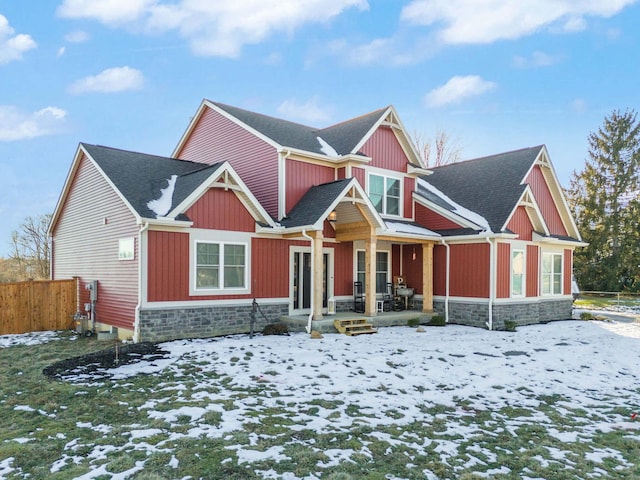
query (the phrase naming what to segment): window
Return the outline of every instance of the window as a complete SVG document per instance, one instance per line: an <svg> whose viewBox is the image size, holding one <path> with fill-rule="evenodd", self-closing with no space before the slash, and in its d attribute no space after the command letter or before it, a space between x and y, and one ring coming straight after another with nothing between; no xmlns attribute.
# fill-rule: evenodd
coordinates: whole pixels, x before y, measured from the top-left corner
<svg viewBox="0 0 640 480"><path fill-rule="evenodd" d="M399 179L371 174L369 177L369 197L377 211L382 214L391 215L400 215L401 184Z"/></svg>
<svg viewBox="0 0 640 480"><path fill-rule="evenodd" d="M524 296L524 274L525 256L523 250L513 250L511 257L511 296Z"/></svg>
<svg viewBox="0 0 640 480"><path fill-rule="evenodd" d="M135 237L131 237L129 238L119 239L119 243L118 260L133 260L135 257Z"/></svg>
<svg viewBox="0 0 640 480"><path fill-rule="evenodd" d="M563 259L561 253L542 253L542 295L558 295L562 294L562 267Z"/></svg>
<svg viewBox="0 0 640 480"><path fill-rule="evenodd" d="M245 288L246 282L246 245L242 244L196 242L196 289L200 290L207 289L232 289Z"/></svg>
<svg viewBox="0 0 640 480"><path fill-rule="evenodd" d="M382 294L386 293L386 284L389 280L389 253L385 251L376 251L376 292ZM357 252L356 280L362 282L363 288L366 286L365 264L365 251L359 249Z"/></svg>

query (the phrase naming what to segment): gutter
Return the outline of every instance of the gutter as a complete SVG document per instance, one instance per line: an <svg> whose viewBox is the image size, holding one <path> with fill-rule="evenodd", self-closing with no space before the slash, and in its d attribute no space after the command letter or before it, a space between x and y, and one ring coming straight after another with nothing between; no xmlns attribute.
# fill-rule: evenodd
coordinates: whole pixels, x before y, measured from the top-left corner
<svg viewBox="0 0 640 480"><path fill-rule="evenodd" d="M443 240L442 238L441 242L443 246L444 245L446 249L446 269L445 302L445 323L449 323L449 309L450 287L450 245Z"/></svg>
<svg viewBox="0 0 640 480"><path fill-rule="evenodd" d="M310 300L310 312L308 318L308 323L306 329L309 334L311 333L311 328L314 309L314 281L315 273L313 270L315 264L314 261L314 253L313 238L306 233L306 229L302 229L302 236L310 241L311 252L311 256L310 260L312 267L312 272L310 282L311 297Z"/></svg>
<svg viewBox="0 0 640 480"><path fill-rule="evenodd" d="M142 262L143 252L142 243L143 234L147 231L150 226L148 222L144 222L138 232L138 302L135 308L134 333L133 338L134 343L140 342L140 311L143 299L142 296L143 260Z"/></svg>
<svg viewBox="0 0 640 480"><path fill-rule="evenodd" d="M495 279L496 275L495 254L495 244L490 237L486 237L486 240L489 245L490 251L490 268L489 281L490 283L489 288L488 320L485 324L490 331L493 330L493 308L495 293Z"/></svg>

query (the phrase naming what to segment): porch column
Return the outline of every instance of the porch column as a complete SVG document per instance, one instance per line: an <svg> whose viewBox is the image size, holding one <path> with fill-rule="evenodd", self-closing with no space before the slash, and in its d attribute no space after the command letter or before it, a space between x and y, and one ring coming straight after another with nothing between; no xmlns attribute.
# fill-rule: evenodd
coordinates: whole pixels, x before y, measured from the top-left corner
<svg viewBox="0 0 640 480"><path fill-rule="evenodd" d="M433 243L426 243L422 245L422 260L423 258L422 273L423 306L422 311L426 313L433 311Z"/></svg>
<svg viewBox="0 0 640 480"><path fill-rule="evenodd" d="M323 319L323 315L322 311L323 307L323 231L316 231L314 232L309 232L313 239L313 243L312 247L313 251L313 263L312 267L313 283L313 320L319 320Z"/></svg>
<svg viewBox="0 0 640 480"><path fill-rule="evenodd" d="M365 291L365 316L376 316L376 246L377 240L375 236L371 235L365 242L365 276L366 280Z"/></svg>

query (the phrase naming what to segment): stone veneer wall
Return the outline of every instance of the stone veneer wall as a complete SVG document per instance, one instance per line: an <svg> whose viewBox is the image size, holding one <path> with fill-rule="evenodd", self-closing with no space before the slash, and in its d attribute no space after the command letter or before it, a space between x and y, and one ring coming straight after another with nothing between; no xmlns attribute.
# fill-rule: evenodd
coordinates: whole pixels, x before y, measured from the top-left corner
<svg viewBox="0 0 640 480"><path fill-rule="evenodd" d="M252 305L233 306L227 306L179 308L155 309L140 310L140 341L149 341L154 342L185 338L201 338L234 334L249 333L251 321ZM255 317L254 332L260 333L266 324L279 322L280 318L288 314L288 304L262 304L258 301L260 310ZM261 315L260 311L266 316L267 320Z"/></svg>
<svg viewBox="0 0 640 480"><path fill-rule="evenodd" d="M503 330L505 320L515 321L517 325L524 325L542 323L550 321L571 319L572 309L572 299L561 299L559 300L544 300L525 303L510 304L498 303L493 305L493 330ZM449 301L449 323L485 328L488 321L488 303L473 303ZM444 315L444 300L434 300L434 308L439 314Z"/></svg>

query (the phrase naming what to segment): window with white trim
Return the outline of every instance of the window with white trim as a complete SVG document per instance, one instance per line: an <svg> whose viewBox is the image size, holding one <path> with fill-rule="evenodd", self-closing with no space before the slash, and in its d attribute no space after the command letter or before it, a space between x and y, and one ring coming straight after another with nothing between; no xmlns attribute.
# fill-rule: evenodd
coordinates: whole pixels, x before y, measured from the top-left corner
<svg viewBox="0 0 640 480"><path fill-rule="evenodd" d="M401 185L401 179L379 175L369 174L369 190L368 195L376 210L380 213L386 215L400 215Z"/></svg>
<svg viewBox="0 0 640 480"><path fill-rule="evenodd" d="M562 295L562 273L563 255L560 253L542 252L542 270L541 274L542 290L543 295Z"/></svg>
<svg viewBox="0 0 640 480"><path fill-rule="evenodd" d="M196 290L211 290L242 289L246 288L247 259L246 244L240 244L217 242L204 242L196 241L195 284Z"/></svg>
<svg viewBox="0 0 640 480"><path fill-rule="evenodd" d="M525 254L524 250L513 249L511 256L511 296L524 296L524 282L525 260Z"/></svg>
<svg viewBox="0 0 640 480"><path fill-rule="evenodd" d="M376 251L376 292L381 294L386 293L386 285L389 281L389 252L385 251ZM356 280L362 282L363 288L366 286L366 279L365 268L366 270L365 255L366 255L364 250L357 250L356 273Z"/></svg>
<svg viewBox="0 0 640 480"><path fill-rule="evenodd" d="M135 237L119 239L119 243L118 260L135 260Z"/></svg>

